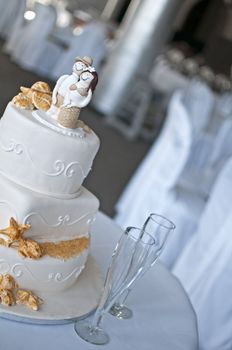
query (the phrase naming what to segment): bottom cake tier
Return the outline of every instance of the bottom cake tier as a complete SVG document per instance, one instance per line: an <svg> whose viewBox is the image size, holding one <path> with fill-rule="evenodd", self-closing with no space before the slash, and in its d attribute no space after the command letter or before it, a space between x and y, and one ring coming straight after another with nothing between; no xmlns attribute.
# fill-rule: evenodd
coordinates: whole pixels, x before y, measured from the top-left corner
<svg viewBox="0 0 232 350"><path fill-rule="evenodd" d="M16 281L20 288L31 290L39 295L41 291L56 292L61 291L70 287L75 283L82 270L84 269L88 254L88 249L85 250L77 256L74 257L67 260L62 260L46 256L41 257L39 260L35 260L28 258L23 258L19 256L16 249L0 246L0 274L10 274Z"/></svg>
<svg viewBox="0 0 232 350"><path fill-rule="evenodd" d="M99 300L102 293L103 285L103 280L101 272L94 258L90 254L84 270L76 283L75 283L69 288L59 292L52 292L40 291L36 293L43 301L37 313L24 305L17 304L10 307L5 305L0 304L0 316L7 319L25 323L44 325L49 325L66 324L87 316L91 312L98 306Z"/></svg>

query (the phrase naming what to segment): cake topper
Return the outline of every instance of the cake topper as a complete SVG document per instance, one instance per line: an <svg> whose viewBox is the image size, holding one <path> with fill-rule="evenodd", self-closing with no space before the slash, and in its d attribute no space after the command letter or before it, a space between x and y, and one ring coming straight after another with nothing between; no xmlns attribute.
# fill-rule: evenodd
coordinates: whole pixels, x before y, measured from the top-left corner
<svg viewBox="0 0 232 350"><path fill-rule="evenodd" d="M20 87L21 92L12 99L13 104L19 108L31 110L36 109L38 110L32 113L35 118L48 127L58 132L71 136L85 137L91 130L84 122L78 119L82 108L89 104L98 81L98 75L93 66L92 67L93 61L91 57L85 56L83 58L77 57L76 58L70 75L62 75L57 81L53 91L53 93L47 83L40 81L33 84L30 88L26 87Z"/></svg>
<svg viewBox="0 0 232 350"><path fill-rule="evenodd" d="M56 118L59 124L64 127L74 129L78 127L78 120L81 108L87 106L90 101L92 97L93 92L97 84L98 80L98 76L95 69L92 65L93 61L91 57L86 56L82 58L77 57L73 66L72 74L68 75L64 75L59 78L57 82L53 91L52 98L52 106L49 112L54 118Z"/></svg>

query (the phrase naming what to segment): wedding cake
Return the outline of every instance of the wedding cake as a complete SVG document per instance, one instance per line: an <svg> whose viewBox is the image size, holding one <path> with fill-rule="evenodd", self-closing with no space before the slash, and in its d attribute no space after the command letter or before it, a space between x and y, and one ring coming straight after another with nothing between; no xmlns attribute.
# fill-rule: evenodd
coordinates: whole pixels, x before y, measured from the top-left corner
<svg viewBox="0 0 232 350"><path fill-rule="evenodd" d="M82 185L85 178L91 169L92 163L99 147L99 140L95 133L83 122L78 119L80 110L89 103L97 81L97 74L92 66L92 61L90 57L76 58L72 74L62 76L57 82L53 92L45 82L37 82L30 88L21 87L21 92L9 103L0 121L0 302L10 305L14 304L14 300L7 302L11 298L5 298L7 290L11 291L10 296L14 298L12 289L16 285L29 293L35 293L39 295L40 291L59 292L72 286L85 266L89 250L90 238L89 231L99 207L99 200ZM5 286L12 279L15 283L11 281L8 290Z"/></svg>

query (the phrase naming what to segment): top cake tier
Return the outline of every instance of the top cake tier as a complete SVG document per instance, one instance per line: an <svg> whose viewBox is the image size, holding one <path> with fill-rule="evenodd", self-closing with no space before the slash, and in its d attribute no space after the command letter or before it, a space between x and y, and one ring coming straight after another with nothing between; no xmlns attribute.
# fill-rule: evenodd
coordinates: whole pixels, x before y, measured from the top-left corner
<svg viewBox="0 0 232 350"><path fill-rule="evenodd" d="M61 198L72 198L78 195L78 191L84 180L91 168L93 160L98 150L100 142L96 134L92 131L82 134L74 136L65 135L56 131L34 118L31 111L22 110L9 103L0 122L0 171L2 174L16 183L41 193Z"/></svg>

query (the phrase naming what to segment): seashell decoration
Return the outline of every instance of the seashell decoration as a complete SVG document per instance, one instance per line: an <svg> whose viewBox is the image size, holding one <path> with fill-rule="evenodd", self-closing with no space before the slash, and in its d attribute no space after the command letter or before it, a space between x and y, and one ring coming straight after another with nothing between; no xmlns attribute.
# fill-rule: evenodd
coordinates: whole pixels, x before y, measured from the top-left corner
<svg viewBox="0 0 232 350"><path fill-rule="evenodd" d="M34 91L41 92L45 93L50 94L52 93L50 88L48 84L45 82L39 81L35 83L31 86L31 90Z"/></svg>
<svg viewBox="0 0 232 350"><path fill-rule="evenodd" d="M24 305L34 311L37 311L42 303L43 303L43 300L31 291L21 289L20 290L18 285L12 276L8 274L3 274L5 275L0 274L0 304L7 306L12 306L16 304L20 304Z"/></svg>
<svg viewBox="0 0 232 350"><path fill-rule="evenodd" d="M39 81L35 83L29 88L27 87L20 87L21 92L12 99L13 104L22 109L32 110L36 108L43 111L47 111L50 107L52 102L52 92L50 86L45 82Z"/></svg>
<svg viewBox="0 0 232 350"><path fill-rule="evenodd" d="M35 241L31 239L26 239L28 240L23 239L21 240L19 240L18 251L21 256L26 258L27 257L31 259L39 259L42 255L42 250L39 244Z"/></svg>
<svg viewBox="0 0 232 350"><path fill-rule="evenodd" d="M11 275L7 274L4 275L0 274L0 289L13 290L17 288L18 288L18 286L14 279Z"/></svg>
<svg viewBox="0 0 232 350"><path fill-rule="evenodd" d="M32 102L31 98L30 98L26 95L28 94L20 93L14 97L12 101L14 105L22 109L34 110L34 106Z"/></svg>
<svg viewBox="0 0 232 350"><path fill-rule="evenodd" d="M52 101L52 96L47 93L34 91L32 95L32 102L35 107L36 108L40 110L46 111L50 108Z"/></svg>
<svg viewBox="0 0 232 350"><path fill-rule="evenodd" d="M0 289L0 302L2 305L9 306L15 305L15 297L12 291L7 289Z"/></svg>

